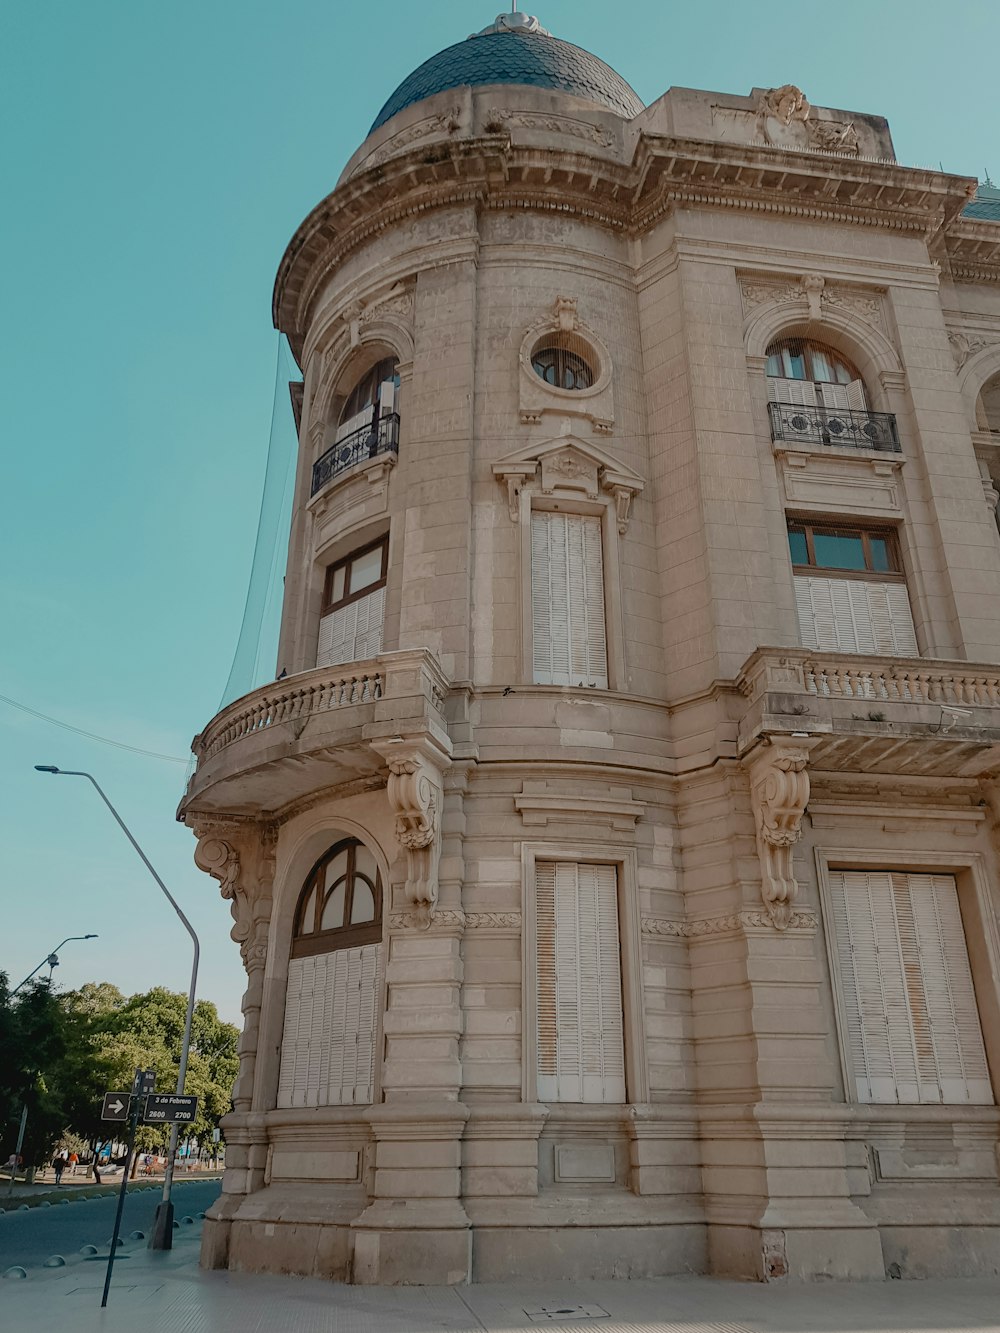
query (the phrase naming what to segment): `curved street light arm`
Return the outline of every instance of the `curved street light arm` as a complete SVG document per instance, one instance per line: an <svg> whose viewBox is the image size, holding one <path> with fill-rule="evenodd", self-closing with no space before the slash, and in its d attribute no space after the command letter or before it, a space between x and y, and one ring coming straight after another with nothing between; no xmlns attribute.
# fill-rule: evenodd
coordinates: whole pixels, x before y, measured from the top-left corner
<svg viewBox="0 0 1000 1333"><path fill-rule="evenodd" d="M84 777L91 783L176 913L190 936L193 946L193 962L176 1090L177 1095L183 1094L189 1054L200 952L198 936L181 908L160 877L114 806L93 775L84 771L63 770L53 766L36 765L36 770L62 775ZM172 1206L170 1198L179 1129L178 1122L174 1121L171 1128L161 1206L158 1210L151 1243L152 1248L163 1249L171 1247Z"/></svg>
<svg viewBox="0 0 1000 1333"><path fill-rule="evenodd" d="M47 964L54 966L50 962L58 953L67 942L97 938L96 934L89 934L84 936L67 937L54 949L50 951L36 967L19 985L9 992L10 997L16 994Z"/></svg>

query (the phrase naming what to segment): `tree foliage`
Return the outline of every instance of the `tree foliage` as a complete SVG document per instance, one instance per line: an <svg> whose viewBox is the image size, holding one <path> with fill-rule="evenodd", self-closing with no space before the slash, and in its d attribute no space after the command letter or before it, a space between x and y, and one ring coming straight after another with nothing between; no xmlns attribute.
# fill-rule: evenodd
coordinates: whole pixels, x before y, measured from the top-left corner
<svg viewBox="0 0 1000 1333"><path fill-rule="evenodd" d="M175 1091L188 997L159 987L127 998L111 983L87 984L78 990L56 995L44 981L10 998L4 976L0 973L0 1112L3 1134L0 1152L5 1160L13 1149L22 1105L28 1105L28 1132L22 1152L26 1162L43 1163L60 1137L71 1132L89 1140L107 1137L110 1127L100 1119L104 1091L128 1091L136 1068L155 1069L157 1091ZM203 1000L196 1003L184 1092L199 1097L199 1117L184 1133L204 1141L231 1107L231 1091L238 1069L238 1029L220 1020L215 1004ZM140 1125L137 1142L141 1150L165 1147L170 1127Z"/></svg>

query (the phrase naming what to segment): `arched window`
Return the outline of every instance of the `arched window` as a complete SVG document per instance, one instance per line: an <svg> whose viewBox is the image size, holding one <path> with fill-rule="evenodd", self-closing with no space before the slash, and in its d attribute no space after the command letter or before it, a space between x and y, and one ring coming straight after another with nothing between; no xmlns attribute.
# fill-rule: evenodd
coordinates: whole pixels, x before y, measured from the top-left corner
<svg viewBox="0 0 1000 1333"><path fill-rule="evenodd" d="M396 413L399 382L398 360L393 356L380 361L364 374L348 395L341 411L337 431L338 441L362 427L374 425L378 420Z"/></svg>
<svg viewBox="0 0 1000 1333"><path fill-rule="evenodd" d="M370 850L357 839L348 839L335 845L317 863L311 872L301 893L295 919L292 957L302 957L366 944L381 939L382 898L381 881L376 861Z"/></svg>
<svg viewBox="0 0 1000 1333"><path fill-rule="evenodd" d="M278 1108L371 1104L375 1091L379 996L381 988L382 883L375 856L361 841L351 837L337 842L317 862L307 876L296 907L288 973L277 1102Z"/></svg>
<svg viewBox="0 0 1000 1333"><path fill-rule="evenodd" d="M399 441L399 384L398 359L388 356L376 363L357 382L347 396L339 416L333 444L326 448L313 464L311 488L311 495L315 495L333 478L360 463L388 452L397 453Z"/></svg>
<svg viewBox="0 0 1000 1333"><path fill-rule="evenodd" d="M768 395L771 401L810 408L818 407L840 411L868 411L868 404L863 381L855 366L839 352L816 341L800 338L783 338L772 343L767 350Z"/></svg>

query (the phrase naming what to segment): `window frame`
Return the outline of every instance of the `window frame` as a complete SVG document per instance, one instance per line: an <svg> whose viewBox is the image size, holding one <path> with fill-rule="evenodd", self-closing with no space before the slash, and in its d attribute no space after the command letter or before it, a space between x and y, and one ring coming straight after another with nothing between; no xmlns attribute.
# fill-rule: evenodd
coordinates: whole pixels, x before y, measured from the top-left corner
<svg viewBox="0 0 1000 1333"><path fill-rule="evenodd" d="M531 353L530 363L533 373L549 388L556 388L568 393L582 393L593 389L599 379L593 367L583 354L571 348L561 345L557 340L543 344ZM564 373L567 368L566 358L571 358L580 364L589 379L589 383L567 386L562 382ZM537 368L536 361L543 356L553 357L558 383L552 383Z"/></svg>
<svg viewBox="0 0 1000 1333"><path fill-rule="evenodd" d="M327 567L325 574L320 619L324 618L338 610L378 590L386 585L388 573L388 557L389 535L386 533L375 540L353 550L343 557ZM350 589L350 566L356 559L382 546L382 560L380 578L356 591ZM331 600L331 590L336 573L341 568L345 569L345 592L338 600Z"/></svg>
<svg viewBox="0 0 1000 1333"><path fill-rule="evenodd" d="M305 879L297 899L292 924L292 934L289 959L334 952L371 943L380 943L383 935L383 909L384 891L380 869L376 857L376 878L372 889L375 902L375 915L372 921L349 924L353 899L354 881L357 875L355 849L363 846L374 858L374 854L361 839L351 837L341 839L321 855L313 865ZM324 867L346 848L348 852L344 906L345 925L302 933L302 918L307 902L318 884ZM317 893L315 911L321 919L325 898L321 904Z"/></svg>
<svg viewBox="0 0 1000 1333"><path fill-rule="evenodd" d="M518 500L517 520L519 527L520 556L518 577L520 592L520 681L526 689L571 691L575 696L583 693L603 695L627 688L628 677L625 650L624 602L621 578L621 539L617 523L614 499L602 493L593 500L541 493L531 484L521 485ZM549 510L581 516L598 516L601 520L606 652L608 675L608 689L560 685L552 686L535 683L534 676L532 598L532 562L531 515L536 510Z"/></svg>
<svg viewBox="0 0 1000 1333"><path fill-rule="evenodd" d="M838 959L829 884L829 872L859 870L887 872L951 874L955 878L965 938L995 1105L963 1105L963 1114L982 1112L995 1113L1000 1104L1000 933L992 898L992 874L982 853L918 851L903 853L887 848L862 850L835 846L814 849L827 967L834 1014L834 1028L845 1104L854 1106L864 1115L873 1117L887 1113L916 1120L940 1115L941 1107L959 1104L859 1102L849 1047L845 997ZM870 812L904 818L908 812L894 807Z"/></svg>
<svg viewBox="0 0 1000 1333"><path fill-rule="evenodd" d="M786 514L786 541L793 529L801 530L805 537L809 562L805 564L798 563L793 559L790 542L788 548L793 575L825 576L836 578L851 578L867 582L876 581L906 583L898 528L892 525L864 524L848 521L803 519ZM821 535L840 535L861 538L866 568L861 570L816 564L814 537L817 532ZM873 568L871 537L884 539L892 568L887 571Z"/></svg>
<svg viewBox="0 0 1000 1333"><path fill-rule="evenodd" d="M588 844L584 850L579 843L521 843L522 878L522 1100L527 1103L537 1103L537 930L536 861L612 865L617 874L619 946L622 1000L626 1105L649 1101L649 1078L645 1031L637 853L632 849L623 849L620 845ZM553 1107L612 1106L619 1103L590 1103L552 1102Z"/></svg>

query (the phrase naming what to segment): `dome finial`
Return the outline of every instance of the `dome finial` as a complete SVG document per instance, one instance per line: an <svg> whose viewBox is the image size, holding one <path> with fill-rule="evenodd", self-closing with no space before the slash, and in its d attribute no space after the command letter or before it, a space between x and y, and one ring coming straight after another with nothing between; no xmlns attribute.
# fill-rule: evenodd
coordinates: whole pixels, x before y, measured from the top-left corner
<svg viewBox="0 0 1000 1333"><path fill-rule="evenodd" d="M547 36L551 36L550 32L542 27L537 18L519 11L517 7L518 0L512 0L511 14L500 14L493 23L479 32L471 35L475 37L498 33L538 34Z"/></svg>

